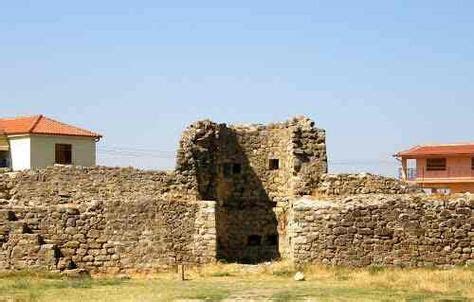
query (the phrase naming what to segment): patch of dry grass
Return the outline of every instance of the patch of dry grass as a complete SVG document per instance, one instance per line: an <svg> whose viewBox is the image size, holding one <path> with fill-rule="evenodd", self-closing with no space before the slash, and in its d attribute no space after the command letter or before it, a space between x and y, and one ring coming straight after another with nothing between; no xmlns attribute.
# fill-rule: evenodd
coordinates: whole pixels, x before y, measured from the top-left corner
<svg viewBox="0 0 474 302"><path fill-rule="evenodd" d="M347 287L356 288L373 288L393 290L403 290L441 294L458 293L467 297L474 299L474 268L462 267L447 269L423 268L412 268L408 269L375 267L363 268L352 268L311 265L302 269L308 281L315 281L342 284ZM298 270L291 262L280 261L256 266L249 266L234 264L224 264L220 263L209 265L197 270L187 271L190 277L208 278L213 277L229 277L253 279L262 279L274 277L292 278Z"/></svg>
<svg viewBox="0 0 474 302"><path fill-rule="evenodd" d="M355 287L360 287L369 286L375 288L391 289L395 290L399 289L444 294L442 293L461 293L466 296L474 299L474 269L470 268L437 269L431 268L414 268L410 269L394 268L367 268L361 269L339 268L332 268L317 266L312 266L305 269L309 280L337 280L348 281L348 286Z"/></svg>
<svg viewBox="0 0 474 302"><path fill-rule="evenodd" d="M160 273L142 278L134 277L130 280L102 277L98 278L73 280L65 279L51 273L31 272L21 272L0 274L0 301L8 299L16 301L169 301L183 299L215 301L224 300L264 300L287 301L307 299L322 301L344 300L377 301L382 297L388 301L413 300L445 300L467 301L474 300L474 270L467 268L456 268L447 270L421 268L417 269L375 268L356 269L336 267L310 266L304 268L307 282L294 282L293 277L297 270L290 262L275 262L256 266L218 263L197 268L190 268L186 270L187 281L181 282L175 272Z"/></svg>

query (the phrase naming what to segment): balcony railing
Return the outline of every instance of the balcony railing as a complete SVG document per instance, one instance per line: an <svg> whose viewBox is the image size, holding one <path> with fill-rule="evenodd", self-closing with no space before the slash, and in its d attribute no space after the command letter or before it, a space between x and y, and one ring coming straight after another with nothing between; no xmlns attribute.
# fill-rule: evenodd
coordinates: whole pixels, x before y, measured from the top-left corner
<svg viewBox="0 0 474 302"><path fill-rule="evenodd" d="M438 171L432 171L424 169L408 168L405 171L406 180L411 181L427 179L444 179L449 178L453 179L458 178L474 178L474 169L469 168L451 168L447 167L446 170ZM399 170L400 179L403 179L403 169Z"/></svg>

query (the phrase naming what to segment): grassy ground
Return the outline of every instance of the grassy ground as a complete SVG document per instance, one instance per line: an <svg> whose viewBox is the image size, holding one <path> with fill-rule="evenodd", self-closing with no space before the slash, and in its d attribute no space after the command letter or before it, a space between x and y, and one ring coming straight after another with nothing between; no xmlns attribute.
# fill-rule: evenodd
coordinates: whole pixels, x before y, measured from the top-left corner
<svg viewBox="0 0 474 302"><path fill-rule="evenodd" d="M264 300L287 301L303 300L308 301L474 301L474 269L458 268L449 270L429 269L381 269L377 268L361 269L309 267L305 270L307 282L293 282L294 268L284 263L276 263L270 265L248 266L218 264L187 272L188 281L178 281L176 274L164 273L148 277L138 277L127 280L115 278L98 277L91 279L66 279L54 274L29 272L5 273L0 275L0 301L155 301L196 300L219 301L223 300L258 301Z"/></svg>

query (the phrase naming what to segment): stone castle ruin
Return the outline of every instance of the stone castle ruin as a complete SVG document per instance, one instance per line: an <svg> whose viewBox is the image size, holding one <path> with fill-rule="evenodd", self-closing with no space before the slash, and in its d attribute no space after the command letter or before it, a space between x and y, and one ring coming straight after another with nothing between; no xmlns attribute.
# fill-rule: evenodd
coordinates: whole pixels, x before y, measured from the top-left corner
<svg viewBox="0 0 474 302"><path fill-rule="evenodd" d="M314 123L305 117L284 123L265 126L257 125L228 127L224 124L216 124L209 121L198 122L192 125L183 134L178 155L178 173L193 176L201 199L216 201L217 258L229 261L254 262L276 259L286 252L286 215L290 200L300 195L311 194L314 184L318 182L320 177L327 172L327 161L325 139L325 132L314 127Z"/></svg>
<svg viewBox="0 0 474 302"><path fill-rule="evenodd" d="M40 268L58 270L80 268L95 272L115 273L132 271L151 272L181 264L199 265L216 261L255 263L279 259L288 259L298 264L311 263L356 266L380 265L395 266L438 266L472 264L473 260L474 232L474 197L463 195L440 198L420 194L417 189L393 179L365 174L328 175L325 131L316 127L309 118L299 117L282 123L263 125L227 126L206 120L194 123L185 130L180 141L176 170L169 172L153 172L124 168L109 168L53 167L42 170L0 174L0 269Z"/></svg>

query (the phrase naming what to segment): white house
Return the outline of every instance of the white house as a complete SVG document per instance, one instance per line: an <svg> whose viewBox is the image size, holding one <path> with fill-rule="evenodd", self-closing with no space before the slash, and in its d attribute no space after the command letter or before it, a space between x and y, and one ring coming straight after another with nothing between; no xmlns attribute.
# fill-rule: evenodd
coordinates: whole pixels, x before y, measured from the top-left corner
<svg viewBox="0 0 474 302"><path fill-rule="evenodd" d="M38 116L21 117L0 119L0 167L12 169L14 171L42 168L56 164L86 166L94 166L96 163L96 143L101 139L102 135L83 129L62 123L39 114Z"/></svg>

